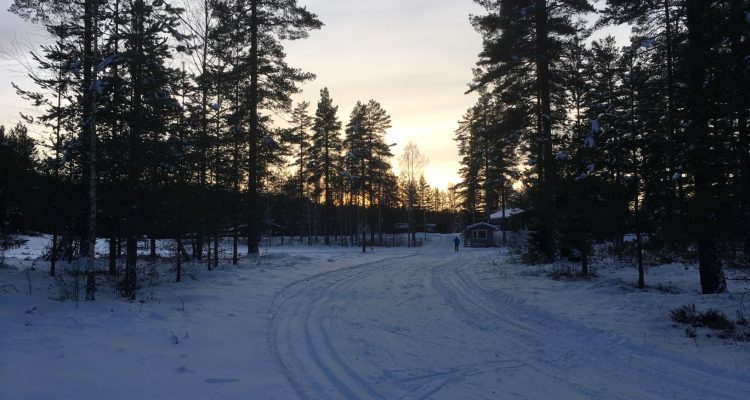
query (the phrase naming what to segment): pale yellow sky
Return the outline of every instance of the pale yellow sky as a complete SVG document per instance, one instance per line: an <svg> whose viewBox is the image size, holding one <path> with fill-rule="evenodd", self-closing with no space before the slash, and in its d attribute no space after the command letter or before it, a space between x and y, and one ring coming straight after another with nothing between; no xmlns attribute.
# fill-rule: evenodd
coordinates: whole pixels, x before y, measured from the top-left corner
<svg viewBox="0 0 750 400"><path fill-rule="evenodd" d="M321 88L327 86L335 103L339 105L339 117L345 125L355 101L376 99L391 114L393 126L387 136L388 143L398 143L393 151L397 156L410 140L430 159L424 174L429 183L445 189L449 182L458 182L458 155L455 143L452 139L459 117L474 103L475 95L463 95L472 76L471 70L481 49L481 39L469 22L469 14L482 11L472 0L385 0L376 1L356 0L309 0L303 2L326 24L321 30L312 32L310 38L287 44L288 62L316 74L316 80L304 86L304 93L294 99L310 101L313 113Z"/></svg>

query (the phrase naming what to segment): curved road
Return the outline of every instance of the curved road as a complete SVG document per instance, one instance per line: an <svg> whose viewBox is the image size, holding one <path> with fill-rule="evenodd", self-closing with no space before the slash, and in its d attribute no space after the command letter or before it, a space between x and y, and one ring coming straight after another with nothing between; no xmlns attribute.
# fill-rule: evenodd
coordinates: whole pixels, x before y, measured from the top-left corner
<svg viewBox="0 0 750 400"><path fill-rule="evenodd" d="M471 267L487 260L486 251L438 252L426 247L412 254L399 254L384 260L323 273L287 286L274 300L268 339L285 374L302 399L705 399L746 399L740 393L750 393L750 377L702 364L643 344L633 343L611 332L600 331L526 305L506 292L485 287Z"/></svg>

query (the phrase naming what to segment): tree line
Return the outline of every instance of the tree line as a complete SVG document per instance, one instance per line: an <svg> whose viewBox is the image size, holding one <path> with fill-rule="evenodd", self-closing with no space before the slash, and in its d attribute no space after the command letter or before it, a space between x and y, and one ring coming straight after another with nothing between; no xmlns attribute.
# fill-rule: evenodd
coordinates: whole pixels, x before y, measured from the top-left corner
<svg viewBox="0 0 750 400"><path fill-rule="evenodd" d="M593 242L608 241L621 252L626 234L635 234L635 252L639 269L639 287L644 288L643 250L676 255L694 254L699 264L703 293L723 292L726 286L722 263L747 264L750 254L750 137L748 133L748 74L750 67L750 6L747 0L607 0L598 11L591 0L476 0L486 11L470 19L484 42L469 90L480 94L477 102L463 117L455 136L462 158L460 200L469 220L482 219L499 204L513 203L529 210L533 220L529 257L547 262L574 252L582 259L582 274L588 274L587 256ZM626 23L633 27L629 45L619 47L612 36L591 41L592 29ZM524 184L521 190L513 190L512 181Z"/></svg>
<svg viewBox="0 0 750 400"><path fill-rule="evenodd" d="M218 266L222 237L232 236L231 261L238 264L240 237L247 240L248 254L257 254L263 233L294 234L312 241L321 236L324 243L383 243L384 217L391 223L421 211L424 221L440 219L448 230L456 204L452 195L429 186L422 176L397 177L391 168L392 146L384 141L392 120L377 100L356 103L345 126L338 118L338 110L327 88L322 90L313 116L308 103L293 104L292 97L314 75L286 64L283 41L302 39L323 25L316 15L292 0L86 0L67 2L51 0L15 0L9 11L43 27L50 38L32 53L31 87L16 86L17 93L38 110L11 129L0 128L0 218L0 245L13 246L13 233L38 230L53 235L48 257L53 276L62 262L86 270L86 299L94 300L97 268L94 247L97 238L108 238L108 273L117 277L118 290L131 299L138 289L138 241L149 237L151 258L156 258L156 239L165 238L175 240L176 281L181 279L182 263L192 256L210 269ZM28 126L47 136L42 140L31 139ZM410 218L411 232L418 225Z"/></svg>

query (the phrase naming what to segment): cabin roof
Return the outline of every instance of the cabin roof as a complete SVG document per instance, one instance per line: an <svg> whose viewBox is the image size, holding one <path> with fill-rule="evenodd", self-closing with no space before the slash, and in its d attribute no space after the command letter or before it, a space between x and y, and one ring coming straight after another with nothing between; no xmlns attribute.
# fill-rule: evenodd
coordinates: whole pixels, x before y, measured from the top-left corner
<svg viewBox="0 0 750 400"><path fill-rule="evenodd" d="M518 208L508 208L506 209L505 210L505 217L506 219L518 214L520 214L526 212L526 210ZM490 217L491 220L502 220L503 218L503 212L504 211L500 210L491 214Z"/></svg>

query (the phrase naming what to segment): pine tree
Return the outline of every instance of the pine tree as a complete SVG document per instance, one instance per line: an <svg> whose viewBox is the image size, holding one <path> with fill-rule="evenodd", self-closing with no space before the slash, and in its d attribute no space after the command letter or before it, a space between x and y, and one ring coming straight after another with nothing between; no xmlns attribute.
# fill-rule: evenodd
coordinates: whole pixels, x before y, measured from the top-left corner
<svg viewBox="0 0 750 400"><path fill-rule="evenodd" d="M160 184L165 149L164 142L170 126L181 109L173 96L176 89L172 84L180 74L165 65L170 55L170 49L165 39L178 23L177 15L180 11L159 0L148 4L143 0L136 0L122 11L129 17L123 31L124 63L131 83L127 117L126 181L127 185L125 227L127 233L125 273L121 285L123 295L132 298L135 294L137 287L136 265L138 236L145 230L153 229L143 222L145 213L153 211L153 207L146 209L143 192L154 191Z"/></svg>
<svg viewBox="0 0 750 400"><path fill-rule="evenodd" d="M711 136L709 129L708 100L712 98L706 91L707 63L705 55L709 50L711 45L706 16L710 14L712 2L696 0L686 0L686 26L688 33L688 47L685 60L688 66L687 75L687 98L688 116L686 135L690 150L688 156L690 171L693 175L694 183L694 219L702 290L704 294L720 293L726 290L726 283L720 262L717 257L714 236L716 227L712 212L712 184L716 179L714 167L706 163L706 156L711 153Z"/></svg>
<svg viewBox="0 0 750 400"><path fill-rule="evenodd" d="M556 202L557 190L557 171L553 148L552 126L560 123L560 113L555 110L553 91L557 89L553 84L556 68L560 58L561 41L578 31L572 22L573 15L594 11L590 2L585 0L561 0L557 1L539 0L501 0L492 2L478 1L490 13L473 18L474 27L484 36L484 49L480 56L479 68L473 87L477 88L490 86L502 95L511 98L513 106L528 108L536 118L535 134L529 147L535 158L534 164L537 169L538 186L535 210L539 217L542 232L537 244L548 261L554 260L557 244Z"/></svg>
<svg viewBox="0 0 750 400"><path fill-rule="evenodd" d="M346 129L346 137L343 143L347 153L347 167L351 174L355 176L359 193L360 208L358 209L359 221L358 225L362 232L362 240L363 252L366 251L365 231L368 226L373 226L369 212L374 200L376 184L389 167L384 161L392 156L389 145L385 143L385 133L391 126L391 118L378 102L371 99L368 103L357 102L352 111ZM356 195L352 192L352 196Z"/></svg>
<svg viewBox="0 0 750 400"><path fill-rule="evenodd" d="M19 123L7 132L4 126L0 126L0 168L3 172L0 178L0 242L0 246L4 247L10 243L10 235L26 230L32 222L29 205L34 203L32 195L34 186L36 182L36 173L39 166L39 157L35 140L29 136L28 129L24 124Z"/></svg>
<svg viewBox="0 0 750 400"><path fill-rule="evenodd" d="M80 128L78 136L81 171L82 175L81 184L89 188L83 204L87 204L86 210L81 210L82 222L79 227L80 247L80 256L87 258L86 273L87 277L86 292L86 300L94 300L95 286L94 261L94 245L96 234L97 195L96 188L97 179L96 168L96 96L101 87L96 79L97 49L97 38L99 25L98 14L101 2L97 0L85 0L82 5L78 4L72 7L50 0L17 0L11 7L11 11L33 22L70 21L83 20L83 26L76 26L76 32L80 34L79 44L81 48L80 59L75 61L75 69L81 72L80 86L75 89L75 98L72 102L79 108Z"/></svg>
<svg viewBox="0 0 750 400"><path fill-rule="evenodd" d="M291 125L285 138L290 143L294 146L291 165L297 169L296 175L297 179L296 189L294 197L298 199L298 221L300 225L299 230L300 241L302 241L303 231L305 216L310 217L312 213L307 206L307 196L306 185L311 180L309 176L310 169L309 166L310 160L309 151L311 146L310 129L313 125L314 119L308 114L309 102L301 102L292 110L291 117ZM317 194L315 190L310 197L317 204ZM310 230L309 235L313 234Z"/></svg>
<svg viewBox="0 0 750 400"><path fill-rule="evenodd" d="M338 106L334 105L327 88L322 88L321 97L317 106L313 128L312 145L310 152L311 180L318 182L322 179L323 183L324 207L323 224L324 240L326 245L330 244L331 225L330 220L333 209L333 200L334 166L339 157L343 144L340 136L341 124L337 116Z"/></svg>
<svg viewBox="0 0 750 400"><path fill-rule="evenodd" d="M283 61L284 55L279 39L299 39L307 36L309 30L318 28L322 25L316 16L297 4L296 0L263 1L258 0L249 0L249 8L246 21L241 24L249 28L249 47L247 62L249 66L248 114L248 139L249 145L248 172L248 254L257 254L259 240L258 197L259 155L258 142L262 138L259 110L275 103L285 105L289 103L289 96L297 90L295 85L299 82L312 78L312 76L290 68ZM261 87L260 75L264 75L267 86Z"/></svg>
<svg viewBox="0 0 750 400"><path fill-rule="evenodd" d="M52 184L54 188L50 204L52 243L49 256L50 260L50 276L56 275L56 266L60 251L59 247L62 215L60 183L63 171L63 156L66 147L71 139L69 133L73 131L72 125L77 125L74 121L78 110L74 107L70 97L70 90L76 86L75 64L81 57L75 44L74 27L68 23L64 14L54 13L48 15L44 23L47 31L54 40L53 44L41 46L40 53L32 52L32 56L37 65L35 72L29 75L37 89L33 91L14 86L21 97L31 102L34 107L41 111L36 120L45 128L52 131L48 146L52 150L43 167L51 176Z"/></svg>

